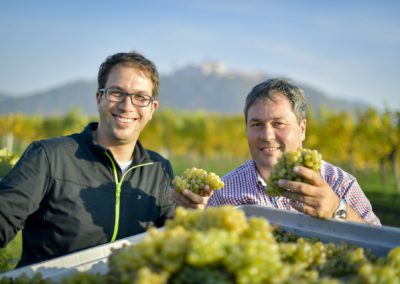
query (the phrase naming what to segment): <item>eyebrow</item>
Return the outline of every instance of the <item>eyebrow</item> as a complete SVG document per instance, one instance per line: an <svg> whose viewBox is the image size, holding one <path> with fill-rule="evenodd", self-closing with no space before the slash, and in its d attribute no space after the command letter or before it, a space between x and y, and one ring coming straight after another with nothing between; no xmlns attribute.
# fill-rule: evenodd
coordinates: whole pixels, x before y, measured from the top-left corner
<svg viewBox="0 0 400 284"><path fill-rule="evenodd" d="M264 119L252 118L248 120L249 123L254 122L262 122L266 120Z"/></svg>
<svg viewBox="0 0 400 284"><path fill-rule="evenodd" d="M250 118L248 119L248 123L255 122L260 122L273 121L286 120L286 118L280 116L278 117L274 117L269 119L259 118Z"/></svg>
<svg viewBox="0 0 400 284"><path fill-rule="evenodd" d="M144 95L152 97L150 96L152 95L150 95L146 92L144 91L140 91L132 93L127 92L126 90L118 86L115 86L113 85L107 88L111 88L119 90L127 94L132 95Z"/></svg>

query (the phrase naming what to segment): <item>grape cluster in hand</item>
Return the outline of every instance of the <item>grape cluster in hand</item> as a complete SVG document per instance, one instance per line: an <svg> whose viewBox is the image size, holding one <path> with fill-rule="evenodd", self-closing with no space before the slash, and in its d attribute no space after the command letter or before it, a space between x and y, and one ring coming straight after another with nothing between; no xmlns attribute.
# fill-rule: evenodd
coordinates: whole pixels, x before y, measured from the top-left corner
<svg viewBox="0 0 400 284"><path fill-rule="evenodd" d="M305 180L296 174L293 170L294 167L299 166L303 166L311 169L318 172L321 165L322 155L316 150L307 149L303 148L299 148L297 151L289 152L285 152L279 159L277 163L273 168L268 180L266 190L267 194L271 196L280 196L284 189L277 184L278 180L282 179L305 182Z"/></svg>
<svg viewBox="0 0 400 284"><path fill-rule="evenodd" d="M176 189L181 192L185 189L191 190L193 192L200 195L203 195L204 186L208 185L211 190L221 189L224 185L219 176L212 172L209 173L203 169L199 169L194 167L184 170L181 176L176 176L173 180L173 184Z"/></svg>

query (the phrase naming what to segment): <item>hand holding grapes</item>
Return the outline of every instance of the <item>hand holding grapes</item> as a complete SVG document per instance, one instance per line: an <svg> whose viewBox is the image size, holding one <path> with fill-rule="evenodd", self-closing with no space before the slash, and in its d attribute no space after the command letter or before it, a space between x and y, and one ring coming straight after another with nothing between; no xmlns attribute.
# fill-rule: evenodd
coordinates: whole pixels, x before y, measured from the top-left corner
<svg viewBox="0 0 400 284"><path fill-rule="evenodd" d="M171 194L171 199L177 204L186 208L199 209L203 209L207 206L208 200L212 194L212 189L211 191L208 185L203 188L201 195L193 192L188 189L183 189L182 191L180 190L174 189Z"/></svg>
<svg viewBox="0 0 400 284"><path fill-rule="evenodd" d="M285 152L274 167L268 180L266 189L268 194L272 196L277 196L281 195L291 199L291 203L292 207L303 213L313 216L326 219L331 218L339 203L339 198L336 193L332 190L325 180L320 176L319 169L321 165L322 157L320 153L316 150L302 148L292 152Z"/></svg>
<svg viewBox="0 0 400 284"><path fill-rule="evenodd" d="M224 184L219 177L219 176L211 172L209 173L202 169L193 167L187 169L183 172L181 176L176 176L173 181L175 189L172 193L172 200L178 204L187 208L202 209L206 206L211 195L214 190L222 188Z"/></svg>
<svg viewBox="0 0 400 284"><path fill-rule="evenodd" d="M279 186L286 189L281 194L291 200L291 205L299 211L312 216L326 219L331 218L339 203L339 198L337 195L320 175L320 174L306 167L298 166L293 169L296 174L304 179L304 181L293 181L282 179L277 182Z"/></svg>

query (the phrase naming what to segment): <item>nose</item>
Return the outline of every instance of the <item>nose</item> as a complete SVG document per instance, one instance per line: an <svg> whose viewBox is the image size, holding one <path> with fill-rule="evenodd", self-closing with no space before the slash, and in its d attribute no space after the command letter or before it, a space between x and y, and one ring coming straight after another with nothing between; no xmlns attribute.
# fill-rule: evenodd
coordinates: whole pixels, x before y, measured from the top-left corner
<svg viewBox="0 0 400 284"><path fill-rule="evenodd" d="M125 110L125 111L129 111L135 108L137 108L133 105L132 101L132 97L130 96L125 96L125 99L121 102L119 104L119 108Z"/></svg>
<svg viewBox="0 0 400 284"><path fill-rule="evenodd" d="M265 124L262 130L261 129L260 137L261 139L266 141L270 141L275 139L275 134L274 129L271 125Z"/></svg>

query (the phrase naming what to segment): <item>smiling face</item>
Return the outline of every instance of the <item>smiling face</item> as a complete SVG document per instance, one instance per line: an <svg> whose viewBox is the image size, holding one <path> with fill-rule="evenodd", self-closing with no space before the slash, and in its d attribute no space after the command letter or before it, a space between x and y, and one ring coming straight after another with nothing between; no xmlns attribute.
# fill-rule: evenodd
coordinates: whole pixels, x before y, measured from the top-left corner
<svg viewBox="0 0 400 284"><path fill-rule="evenodd" d="M126 98L122 103L108 101L105 93L98 92L96 95L98 112L99 112L99 123L96 135L99 143L108 148L115 146L129 145L134 147L141 132L152 117L153 112L158 106L158 101L153 101L148 107L138 107L133 105L130 98ZM108 76L105 88L114 87L130 94L139 94L152 96L153 84L149 77L139 69L132 66L119 64L112 68Z"/></svg>
<svg viewBox="0 0 400 284"><path fill-rule="evenodd" d="M298 122L291 105L288 99L280 93L272 99L258 100L249 107L246 125L247 138L251 155L256 165L258 171L263 178L267 180L272 168L277 162L277 161L284 151L293 151L302 146L302 142L305 138L306 120Z"/></svg>

